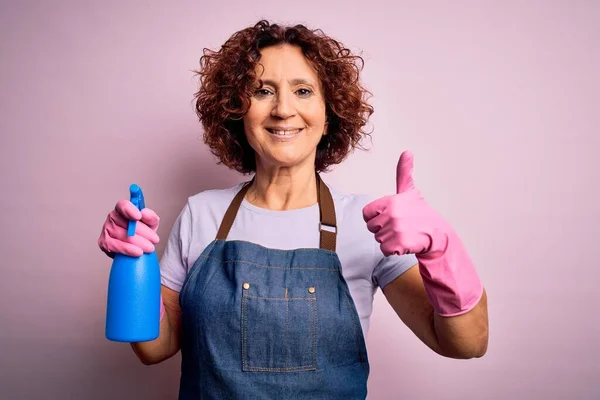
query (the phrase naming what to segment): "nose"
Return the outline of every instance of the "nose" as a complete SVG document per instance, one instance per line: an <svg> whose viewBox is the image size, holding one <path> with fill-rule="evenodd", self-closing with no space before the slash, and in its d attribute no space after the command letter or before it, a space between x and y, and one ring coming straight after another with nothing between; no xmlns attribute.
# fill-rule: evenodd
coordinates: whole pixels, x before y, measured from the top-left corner
<svg viewBox="0 0 600 400"><path fill-rule="evenodd" d="M294 100L289 94L281 92L277 94L271 113L272 116L282 118L280 119L285 119L295 115L295 111Z"/></svg>

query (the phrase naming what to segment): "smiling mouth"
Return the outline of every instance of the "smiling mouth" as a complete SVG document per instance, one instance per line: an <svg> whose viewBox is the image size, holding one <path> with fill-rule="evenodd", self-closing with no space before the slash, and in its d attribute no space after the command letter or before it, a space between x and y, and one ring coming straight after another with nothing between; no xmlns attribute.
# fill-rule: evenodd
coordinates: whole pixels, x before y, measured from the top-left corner
<svg viewBox="0 0 600 400"><path fill-rule="evenodd" d="M286 130L282 130L266 128L268 132L275 136L282 137L290 137L296 135L302 131L303 129Z"/></svg>

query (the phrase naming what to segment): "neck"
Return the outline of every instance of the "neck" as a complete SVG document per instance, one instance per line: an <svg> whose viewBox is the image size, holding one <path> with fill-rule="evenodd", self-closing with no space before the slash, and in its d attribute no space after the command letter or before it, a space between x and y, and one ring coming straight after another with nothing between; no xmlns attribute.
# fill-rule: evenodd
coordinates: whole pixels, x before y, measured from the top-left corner
<svg viewBox="0 0 600 400"><path fill-rule="evenodd" d="M257 164L255 179L252 185L248 190L246 196L246 200L258 207L274 210L288 210L308 207L314 205L317 201L317 195L316 178L314 165L283 168L280 167L268 168Z"/></svg>

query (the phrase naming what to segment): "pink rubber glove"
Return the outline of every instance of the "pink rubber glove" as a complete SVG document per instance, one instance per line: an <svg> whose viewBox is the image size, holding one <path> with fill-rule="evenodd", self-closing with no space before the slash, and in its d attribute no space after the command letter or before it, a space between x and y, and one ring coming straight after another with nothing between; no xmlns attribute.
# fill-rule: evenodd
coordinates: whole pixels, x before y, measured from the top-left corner
<svg viewBox="0 0 600 400"><path fill-rule="evenodd" d="M164 306L162 294L161 293L160 300L160 306L159 321L162 321L163 318L165 313L165 308Z"/></svg>
<svg viewBox="0 0 600 400"><path fill-rule="evenodd" d="M134 204L128 200L120 200L112 211L108 215L98 240L98 245L102 251L112 258L117 253L138 257L145 253L150 253L155 251L155 246L159 241L157 230L159 226L159 216L152 210L146 207L140 212ZM127 236L127 227L129 219L138 221L136 225L135 235L131 237Z"/></svg>
<svg viewBox="0 0 600 400"><path fill-rule="evenodd" d="M455 316L468 312L477 304L483 294L483 287L472 261L457 234L445 220L427 204L419 191L415 187L412 175L413 165L413 154L407 151L402 153L397 166L397 194L383 197L365 206L362 213L368 229L374 234L384 255L388 256L394 254L415 254L419 262L419 268L428 297L436 313L442 316Z"/></svg>

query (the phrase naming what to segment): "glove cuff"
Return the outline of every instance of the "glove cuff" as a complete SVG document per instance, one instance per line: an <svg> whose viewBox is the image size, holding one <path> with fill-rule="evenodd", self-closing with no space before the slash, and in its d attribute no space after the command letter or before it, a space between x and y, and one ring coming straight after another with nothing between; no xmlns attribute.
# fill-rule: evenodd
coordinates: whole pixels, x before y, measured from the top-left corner
<svg viewBox="0 0 600 400"><path fill-rule="evenodd" d="M165 309L163 301L162 294L160 296L160 308L159 321L162 321L163 318L165 313Z"/></svg>
<svg viewBox="0 0 600 400"><path fill-rule="evenodd" d="M417 256L420 271L428 297L436 313L441 316L450 317L464 314L476 306L483 294L483 287L473 263L464 247L456 234L445 234L445 246L436 246L436 251Z"/></svg>

